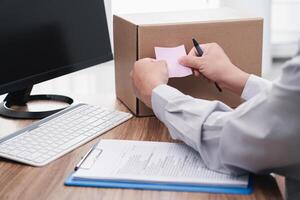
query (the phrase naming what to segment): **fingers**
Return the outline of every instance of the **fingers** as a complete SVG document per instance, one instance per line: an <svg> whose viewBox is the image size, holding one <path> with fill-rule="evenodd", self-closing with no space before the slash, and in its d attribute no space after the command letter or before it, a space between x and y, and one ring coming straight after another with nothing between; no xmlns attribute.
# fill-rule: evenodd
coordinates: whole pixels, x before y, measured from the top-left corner
<svg viewBox="0 0 300 200"><path fill-rule="evenodd" d="M179 59L179 63L182 65L195 69L199 69L203 62L203 61L202 57L198 57L189 55L185 56L184 56Z"/></svg>
<svg viewBox="0 0 300 200"><path fill-rule="evenodd" d="M155 62L160 64L163 65L167 66L167 61L165 60L155 60Z"/></svg>
<svg viewBox="0 0 300 200"><path fill-rule="evenodd" d="M196 50L195 47L193 47L188 54L188 55L193 56L197 56L198 55Z"/></svg>
<svg viewBox="0 0 300 200"><path fill-rule="evenodd" d="M193 72L194 76L198 77L202 77L204 79L208 82L210 83L212 81L206 77L201 73L197 70L195 69L193 69Z"/></svg>
<svg viewBox="0 0 300 200"><path fill-rule="evenodd" d="M199 77L200 76L200 72L198 70L194 69L193 68L193 72L194 76Z"/></svg>
<svg viewBox="0 0 300 200"><path fill-rule="evenodd" d="M207 43L205 44L201 44L200 46L201 48L204 52L207 51L210 46L212 46L213 43Z"/></svg>
<svg viewBox="0 0 300 200"><path fill-rule="evenodd" d="M190 56L197 56L198 54L195 48L196 47L193 47L188 54ZM200 77L200 73L197 69L193 69L193 72L194 76L199 77Z"/></svg>

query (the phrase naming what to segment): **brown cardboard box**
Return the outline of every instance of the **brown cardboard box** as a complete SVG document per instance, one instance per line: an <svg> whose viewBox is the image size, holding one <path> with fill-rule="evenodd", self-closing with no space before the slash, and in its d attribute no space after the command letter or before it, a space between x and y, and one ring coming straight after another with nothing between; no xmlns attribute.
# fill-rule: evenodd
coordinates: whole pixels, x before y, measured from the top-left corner
<svg viewBox="0 0 300 200"><path fill-rule="evenodd" d="M186 48L187 52L192 48L192 43L191 39L194 37L201 43L206 43L215 42L222 46L233 63L249 73L259 75L261 74L262 45L263 19L256 17L252 17L228 8L221 8L219 9L201 10L185 12L153 13L143 14L130 14L114 16L113 20L114 32L115 74L116 88L117 97L137 116L146 116L153 115L152 111L136 98L132 89L132 85L129 74L135 61L141 58L148 57L155 58L154 46L168 47L172 47L184 44ZM240 97L228 91L218 92L214 84L208 82L202 78L192 76L181 78L174 78L170 79L168 84L193 97L214 100L220 100L232 107L238 106L241 102Z"/></svg>

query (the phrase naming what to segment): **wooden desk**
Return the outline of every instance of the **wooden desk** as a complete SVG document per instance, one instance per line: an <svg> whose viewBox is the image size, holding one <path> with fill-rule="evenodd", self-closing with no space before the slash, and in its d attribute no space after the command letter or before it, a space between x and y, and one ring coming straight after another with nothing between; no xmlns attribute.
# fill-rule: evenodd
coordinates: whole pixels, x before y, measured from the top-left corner
<svg viewBox="0 0 300 200"><path fill-rule="evenodd" d="M216 194L179 192L135 190L123 189L105 189L97 188L67 187L63 185L64 180L72 171L82 156L101 138L127 139L138 140L167 141L172 141L166 128L153 116L148 118L134 118L86 144L44 167L39 168L28 166L2 159L0 159L0 199L101 199L128 199L132 200L151 199L170 199L174 200L179 199L197 200L206 199L257 199L261 200L266 199L281 199L280 193L275 181L271 176L255 177L255 189L252 195L247 196ZM65 76L40 84L34 87L34 93L54 93L68 95L72 97L78 102L84 102L99 105L124 111L129 111L116 99L114 89L114 75L113 62L109 62L104 64L84 70ZM11 120L0 118L0 138L33 122L28 120ZM1 101L4 96L0 96ZM45 107L42 103L40 106Z"/></svg>

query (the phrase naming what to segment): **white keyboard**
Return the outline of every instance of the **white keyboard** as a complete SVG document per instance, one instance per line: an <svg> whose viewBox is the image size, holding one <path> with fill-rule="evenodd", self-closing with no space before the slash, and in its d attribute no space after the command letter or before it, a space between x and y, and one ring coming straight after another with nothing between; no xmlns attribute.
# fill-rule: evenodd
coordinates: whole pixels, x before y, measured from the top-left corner
<svg viewBox="0 0 300 200"><path fill-rule="evenodd" d="M51 116L36 122L31 125L0 140L0 156L9 159L35 166L43 166L69 152L96 137L124 122L132 117L132 115L128 113L117 111L107 110L99 107L83 104L77 104L79 105L72 106Z"/></svg>

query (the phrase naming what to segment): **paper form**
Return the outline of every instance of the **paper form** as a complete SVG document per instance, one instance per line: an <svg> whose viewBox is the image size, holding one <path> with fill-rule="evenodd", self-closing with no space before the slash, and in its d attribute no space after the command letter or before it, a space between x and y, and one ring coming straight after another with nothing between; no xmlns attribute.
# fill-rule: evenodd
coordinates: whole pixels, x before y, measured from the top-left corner
<svg viewBox="0 0 300 200"><path fill-rule="evenodd" d="M192 74L192 70L189 68L182 65L178 63L178 59L186 55L186 51L184 45L182 45L177 47L171 48L159 47L155 47L155 51L156 59L159 60L164 60L167 62L169 75L170 79L172 77L183 77L188 76Z"/></svg>
<svg viewBox="0 0 300 200"><path fill-rule="evenodd" d="M186 145L182 144L159 142L133 141L121 140L101 140L95 149L94 157L90 156L74 174L74 178L104 180L142 181L142 182L175 183L211 185L221 185L246 187L248 184L248 175L244 176L232 176L214 172L205 168L198 153Z"/></svg>

